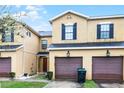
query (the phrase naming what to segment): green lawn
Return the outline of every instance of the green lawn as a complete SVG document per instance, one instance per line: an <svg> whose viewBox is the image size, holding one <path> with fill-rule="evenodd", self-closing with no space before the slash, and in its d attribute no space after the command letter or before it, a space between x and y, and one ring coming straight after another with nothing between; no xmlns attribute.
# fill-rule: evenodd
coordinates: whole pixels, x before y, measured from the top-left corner
<svg viewBox="0 0 124 93"><path fill-rule="evenodd" d="M40 88L44 87L47 83L41 82L28 82L14 81L0 81L0 87L3 88Z"/></svg>
<svg viewBox="0 0 124 93"><path fill-rule="evenodd" d="M96 83L92 80L85 80L87 81L83 84L82 85L83 88L97 88L97 87Z"/></svg>

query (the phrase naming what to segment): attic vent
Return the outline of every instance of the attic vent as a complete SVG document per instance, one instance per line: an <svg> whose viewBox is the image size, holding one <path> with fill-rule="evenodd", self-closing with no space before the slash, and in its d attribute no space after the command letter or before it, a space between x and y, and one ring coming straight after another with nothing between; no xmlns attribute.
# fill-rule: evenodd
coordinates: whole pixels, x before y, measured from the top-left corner
<svg viewBox="0 0 124 93"><path fill-rule="evenodd" d="M71 15L67 15L67 19L72 19Z"/></svg>

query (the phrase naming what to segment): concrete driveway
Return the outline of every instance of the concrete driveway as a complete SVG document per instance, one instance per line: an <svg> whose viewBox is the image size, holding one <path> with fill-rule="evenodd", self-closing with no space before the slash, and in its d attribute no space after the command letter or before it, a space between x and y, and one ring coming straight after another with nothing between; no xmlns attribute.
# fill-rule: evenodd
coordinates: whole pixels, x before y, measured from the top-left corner
<svg viewBox="0 0 124 93"><path fill-rule="evenodd" d="M44 87L45 88L81 88L81 85L79 83L70 81L53 81L51 82Z"/></svg>
<svg viewBox="0 0 124 93"><path fill-rule="evenodd" d="M99 87L104 88L124 88L124 83L121 84L117 83L109 83L111 84L107 83L101 83L100 82Z"/></svg>

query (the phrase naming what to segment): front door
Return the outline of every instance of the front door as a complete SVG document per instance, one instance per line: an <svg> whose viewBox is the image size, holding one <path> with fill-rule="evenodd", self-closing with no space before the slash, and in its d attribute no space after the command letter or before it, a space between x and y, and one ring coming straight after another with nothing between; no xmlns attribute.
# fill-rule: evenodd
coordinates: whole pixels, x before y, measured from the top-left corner
<svg viewBox="0 0 124 93"><path fill-rule="evenodd" d="M47 72L47 58L43 58L43 72Z"/></svg>

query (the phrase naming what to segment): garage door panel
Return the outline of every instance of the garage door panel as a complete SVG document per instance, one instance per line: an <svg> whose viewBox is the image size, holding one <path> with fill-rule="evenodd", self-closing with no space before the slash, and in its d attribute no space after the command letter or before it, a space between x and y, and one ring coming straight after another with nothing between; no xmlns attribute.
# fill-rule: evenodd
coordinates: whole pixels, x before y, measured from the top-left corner
<svg viewBox="0 0 124 93"><path fill-rule="evenodd" d="M0 58L0 77L6 77L10 75L7 73L11 72L11 58Z"/></svg>
<svg viewBox="0 0 124 93"><path fill-rule="evenodd" d="M115 82L119 81L119 83L122 79L122 74L123 76L122 69L123 65L122 67L123 63L122 65L122 57L108 57L110 58L106 57L96 57L94 58L93 59L93 79L95 80L99 80L103 81L101 80L109 82L109 80L113 81L113 82L117 81Z"/></svg>
<svg viewBox="0 0 124 93"><path fill-rule="evenodd" d="M76 79L77 77L77 68L81 67L82 63L81 65L82 61L82 58L80 57L75 58L77 57L72 58L70 57L71 58L64 57L66 58L56 58L55 67L56 70L55 73L56 71L55 75L56 79Z"/></svg>

